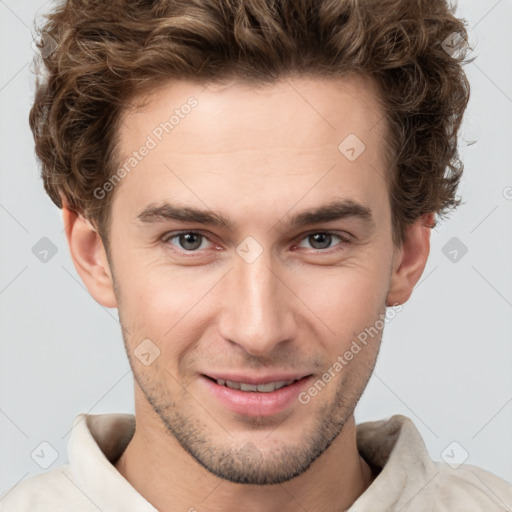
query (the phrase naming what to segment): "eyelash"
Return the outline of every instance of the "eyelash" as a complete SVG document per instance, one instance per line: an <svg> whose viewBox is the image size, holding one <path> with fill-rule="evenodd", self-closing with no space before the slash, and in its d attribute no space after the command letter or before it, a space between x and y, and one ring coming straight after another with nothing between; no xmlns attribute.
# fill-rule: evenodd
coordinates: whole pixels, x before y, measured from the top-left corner
<svg viewBox="0 0 512 512"><path fill-rule="evenodd" d="M340 243L335 246L336 248L330 251L330 248L324 249L312 249L313 252L331 254L345 249L344 245L347 245L351 243L350 239L336 232L330 231L313 231L303 235L299 240L299 242L316 234L328 235L336 237L340 239ZM189 234L198 235L206 240L210 241L208 237L200 232L196 231L186 230L185 231L173 232L165 234L162 238L162 241L167 244L171 240L185 234ZM199 252L199 250L182 250L172 249L179 253L188 255L192 255Z"/></svg>

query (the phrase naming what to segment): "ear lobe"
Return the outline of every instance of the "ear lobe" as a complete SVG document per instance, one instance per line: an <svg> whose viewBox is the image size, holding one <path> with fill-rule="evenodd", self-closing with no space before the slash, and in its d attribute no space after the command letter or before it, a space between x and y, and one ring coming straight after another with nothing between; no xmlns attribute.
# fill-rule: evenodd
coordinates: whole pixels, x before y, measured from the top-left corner
<svg viewBox="0 0 512 512"><path fill-rule="evenodd" d="M393 267L387 299L387 306L397 305L405 303L410 297L414 287L419 280L423 272L426 265L430 249L430 240L431 228L435 226L434 216L433 212L422 216L417 221L406 228L406 233L401 247L396 249L393 263Z"/></svg>
<svg viewBox="0 0 512 512"><path fill-rule="evenodd" d="M63 205L62 210L63 219L71 255L74 265L83 282L94 299L104 307L117 308L117 302L114 290L112 275L102 240L93 225L81 215Z"/></svg>

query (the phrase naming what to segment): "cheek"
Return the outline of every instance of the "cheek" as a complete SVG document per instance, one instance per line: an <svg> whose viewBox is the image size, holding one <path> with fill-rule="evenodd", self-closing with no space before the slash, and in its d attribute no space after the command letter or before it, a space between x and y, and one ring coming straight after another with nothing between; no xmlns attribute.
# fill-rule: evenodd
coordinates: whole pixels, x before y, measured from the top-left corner
<svg viewBox="0 0 512 512"><path fill-rule="evenodd" d="M147 338L155 341L161 349L165 350L165 355L176 355L186 348L189 339L194 339L193 330L201 329L201 318L207 317L205 307L213 307L207 296L218 281L220 277L211 273L202 273L197 269L171 268L167 265L137 264L132 260L125 268L121 279L123 323L130 333L131 344L136 344L137 340Z"/></svg>
<svg viewBox="0 0 512 512"><path fill-rule="evenodd" d="M131 256L118 259L116 276L119 280L124 325L130 334L131 346L148 337L165 350L165 357L179 359L181 354L190 348L191 340L199 340L204 332L218 319L221 306L229 309L229 304L240 299L237 295L230 296L230 288L222 278L225 273L225 268L174 266L164 261L147 259L148 251L131 250L123 253ZM329 352L341 349L340 343L347 343L362 330L375 321L385 301L389 277L382 247L376 247L356 257L349 258L337 267L308 265L288 270L283 267L280 273L283 280L293 292L280 295L278 300L288 300L288 309L299 311L307 329L315 331L319 340L330 340ZM229 315L229 311L223 308L223 313Z"/></svg>
<svg viewBox="0 0 512 512"><path fill-rule="evenodd" d="M314 272L306 273L294 284L294 290L315 313L322 317L327 316L335 323L339 324L346 322L355 324L357 319L363 319L369 316L372 317L381 305L385 302L389 281L387 270L376 265L358 263L337 268L318 270Z"/></svg>
<svg viewBox="0 0 512 512"><path fill-rule="evenodd" d="M385 314L385 304L389 282L387 270L376 265L359 265L352 268L345 267L331 270L321 275L304 277L302 289L297 287L297 295L304 298L307 305L314 315L314 322L322 328L318 332L319 337L323 339L325 348L333 360L349 348L353 340L357 340L359 335L375 325L381 314ZM315 284L311 285L314 280Z"/></svg>

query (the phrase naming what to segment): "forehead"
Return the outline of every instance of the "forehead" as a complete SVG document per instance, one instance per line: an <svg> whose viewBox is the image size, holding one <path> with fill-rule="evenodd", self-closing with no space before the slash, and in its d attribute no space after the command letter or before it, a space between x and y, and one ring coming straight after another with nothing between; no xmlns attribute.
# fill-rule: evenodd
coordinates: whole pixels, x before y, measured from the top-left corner
<svg viewBox="0 0 512 512"><path fill-rule="evenodd" d="M378 100L378 90L375 82L367 77L353 75L341 78L316 78L296 76L282 79L274 83L265 85L239 82L201 84L182 80L165 83L144 96L135 97L123 114L120 134L121 148L131 151L138 135L152 134L155 139L165 138L172 132L173 138L183 153L187 148L195 153L216 152L224 146L229 146L230 151L284 147L309 149L339 141L341 136L353 133L366 142L373 143L372 131L380 136L384 126L382 109Z"/></svg>
<svg viewBox="0 0 512 512"><path fill-rule="evenodd" d="M271 207L296 202L302 194L313 204L316 196L328 191L348 198L368 202L363 192L387 191L385 179L385 123L375 84L367 78L353 76L342 78L317 79L301 77L290 77L269 85L259 86L237 82L201 84L185 81L170 82L135 100L122 116L119 144L122 165L130 159L133 165L125 166L126 172L116 191L125 207L139 210L148 204L170 199L205 207L203 198L211 203L213 191L219 202L214 206L227 208L226 197L241 197L247 206L257 207L263 201Z"/></svg>

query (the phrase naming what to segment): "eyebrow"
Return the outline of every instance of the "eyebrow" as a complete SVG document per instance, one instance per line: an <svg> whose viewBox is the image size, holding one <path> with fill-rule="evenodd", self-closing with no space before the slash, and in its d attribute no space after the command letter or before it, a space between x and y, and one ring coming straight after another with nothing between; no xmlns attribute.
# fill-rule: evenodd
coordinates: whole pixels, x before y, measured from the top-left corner
<svg viewBox="0 0 512 512"><path fill-rule="evenodd" d="M309 225L335 221L350 218L356 218L371 226L375 224L371 209L367 205L346 199L332 201L325 205L301 212L288 219L284 218L277 222L289 228L297 228ZM228 218L219 213L187 207L181 207L173 205L167 202L149 204L136 218L143 223L155 223L169 221L187 222L232 229L235 224Z"/></svg>

